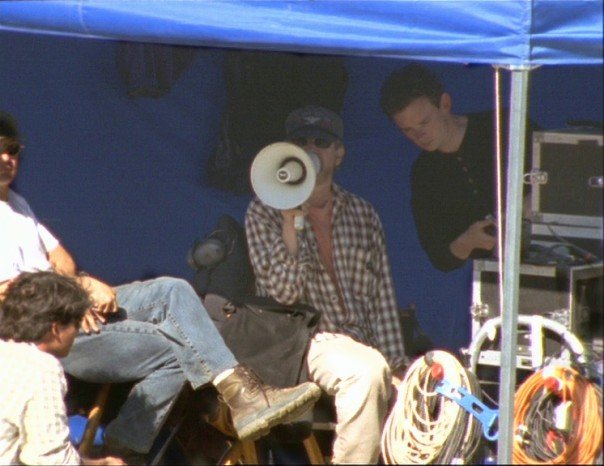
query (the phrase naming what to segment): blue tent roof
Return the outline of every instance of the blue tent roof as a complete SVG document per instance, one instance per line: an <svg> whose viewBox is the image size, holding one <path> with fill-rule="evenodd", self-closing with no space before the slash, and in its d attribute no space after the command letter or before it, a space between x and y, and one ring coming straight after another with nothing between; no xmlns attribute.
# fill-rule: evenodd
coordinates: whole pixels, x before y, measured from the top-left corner
<svg viewBox="0 0 604 466"><path fill-rule="evenodd" d="M353 55L368 55L451 62L464 62L509 65L572 64L602 64L603 17L601 0L459 0L453 1L431 0L360 0L352 1L318 0L281 1L185 0L77 0L13 1L0 1L0 30L55 34L85 37L193 45Z"/></svg>

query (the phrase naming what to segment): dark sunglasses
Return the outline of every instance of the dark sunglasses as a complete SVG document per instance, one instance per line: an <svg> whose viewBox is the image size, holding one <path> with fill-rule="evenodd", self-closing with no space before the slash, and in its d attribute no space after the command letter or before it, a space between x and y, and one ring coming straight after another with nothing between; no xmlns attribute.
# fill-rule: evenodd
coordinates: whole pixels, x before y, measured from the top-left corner
<svg viewBox="0 0 604 466"><path fill-rule="evenodd" d="M7 153L9 156L14 157L20 153L24 146L17 142L12 141L8 141L4 142L5 141L0 140L0 154Z"/></svg>
<svg viewBox="0 0 604 466"><path fill-rule="evenodd" d="M300 147L303 147L310 143L313 143L315 147L325 149L331 146L335 139L318 137L315 138L311 137L295 137L291 139L292 143Z"/></svg>

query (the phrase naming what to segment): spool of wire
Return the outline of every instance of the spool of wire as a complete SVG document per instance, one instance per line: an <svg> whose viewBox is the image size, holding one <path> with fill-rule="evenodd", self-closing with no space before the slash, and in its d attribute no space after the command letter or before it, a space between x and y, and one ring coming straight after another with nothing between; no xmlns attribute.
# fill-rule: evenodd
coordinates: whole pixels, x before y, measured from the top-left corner
<svg viewBox="0 0 604 466"><path fill-rule="evenodd" d="M552 365L536 372L523 382L516 392L514 416L515 439L513 447L513 464L595 464L598 459L601 464L603 435L602 422L602 389L570 367L559 365Z"/></svg>
<svg viewBox="0 0 604 466"><path fill-rule="evenodd" d="M474 375L465 369L456 357L444 351L436 350L416 359L408 369L399 387L397 400L386 421L382 434L381 444L383 459L386 464L434 464L469 463L475 456L481 442L482 434L480 422L454 401L437 393L436 388L441 381L446 380L453 386L460 387L477 398L481 397L479 384Z"/></svg>

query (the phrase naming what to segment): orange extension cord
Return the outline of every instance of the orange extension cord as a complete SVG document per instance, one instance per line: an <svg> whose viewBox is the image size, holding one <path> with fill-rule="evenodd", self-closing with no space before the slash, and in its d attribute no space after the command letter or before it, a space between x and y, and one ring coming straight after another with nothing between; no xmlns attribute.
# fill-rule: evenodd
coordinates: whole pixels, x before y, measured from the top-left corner
<svg viewBox="0 0 604 466"><path fill-rule="evenodd" d="M594 464L601 454L603 437L602 418L602 390L573 369L565 366L550 366L534 373L518 388L515 398L514 429L516 434L513 450L513 464ZM564 404L570 402L567 411L568 421L564 422L563 415L559 414L558 427L562 424L562 429L556 428L556 410L563 411Z"/></svg>

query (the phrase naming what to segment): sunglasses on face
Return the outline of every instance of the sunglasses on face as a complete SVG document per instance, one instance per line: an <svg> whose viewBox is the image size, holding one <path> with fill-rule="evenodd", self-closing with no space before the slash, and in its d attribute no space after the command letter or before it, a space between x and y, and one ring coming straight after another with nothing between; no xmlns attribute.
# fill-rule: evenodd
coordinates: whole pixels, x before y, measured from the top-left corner
<svg viewBox="0 0 604 466"><path fill-rule="evenodd" d="M5 153L12 157L16 156L22 151L23 147L20 143L13 141L3 141L0 137L0 154Z"/></svg>
<svg viewBox="0 0 604 466"><path fill-rule="evenodd" d="M291 139L292 143L300 147L303 147L307 145L312 143L315 147L323 149L329 148L335 140L334 139L318 137L317 138L309 137L296 137Z"/></svg>

